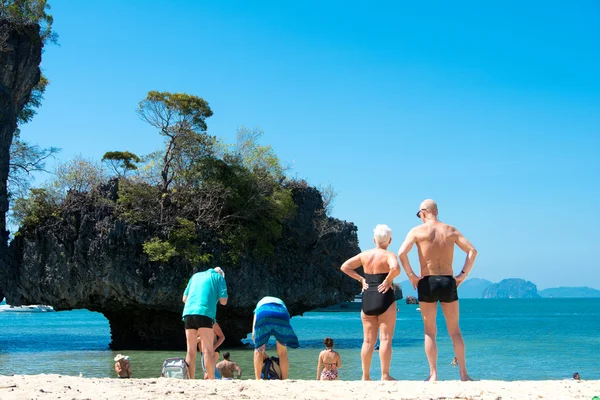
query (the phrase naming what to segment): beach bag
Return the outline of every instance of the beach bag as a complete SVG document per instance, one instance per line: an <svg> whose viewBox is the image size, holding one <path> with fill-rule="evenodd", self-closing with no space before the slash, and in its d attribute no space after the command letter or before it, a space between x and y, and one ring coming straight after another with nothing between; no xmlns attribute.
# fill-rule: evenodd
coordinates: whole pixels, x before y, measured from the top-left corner
<svg viewBox="0 0 600 400"><path fill-rule="evenodd" d="M188 363L182 358L168 358L163 363L161 376L168 378L189 379Z"/></svg>
<svg viewBox="0 0 600 400"><path fill-rule="evenodd" d="M279 357L270 357L264 361L262 371L261 378L268 380L281 380L281 371L279 363Z"/></svg>

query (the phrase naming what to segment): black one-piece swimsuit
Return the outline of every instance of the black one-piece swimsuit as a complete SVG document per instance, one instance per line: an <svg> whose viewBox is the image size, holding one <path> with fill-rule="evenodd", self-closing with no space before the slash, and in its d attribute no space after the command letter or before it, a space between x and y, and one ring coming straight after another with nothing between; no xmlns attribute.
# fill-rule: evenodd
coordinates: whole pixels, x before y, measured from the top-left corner
<svg viewBox="0 0 600 400"><path fill-rule="evenodd" d="M366 315L375 316L383 314L395 301L394 290L390 288L386 293L380 293L378 290L378 286L384 281L388 274L389 273L383 273L379 274L365 274L365 279L369 286L363 293L362 298L362 310Z"/></svg>

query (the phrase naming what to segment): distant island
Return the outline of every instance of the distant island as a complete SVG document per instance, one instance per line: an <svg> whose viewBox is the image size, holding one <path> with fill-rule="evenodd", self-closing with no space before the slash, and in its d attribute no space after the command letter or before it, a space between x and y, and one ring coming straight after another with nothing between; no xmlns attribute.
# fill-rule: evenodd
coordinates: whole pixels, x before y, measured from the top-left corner
<svg viewBox="0 0 600 400"><path fill-rule="evenodd" d="M517 278L505 279L497 283L492 282L484 279L474 278L469 278L458 289L459 298L483 298L487 299L500 298L600 298L600 290L588 287L565 287L549 288L538 291L537 286L532 282ZM399 283L405 296L417 296L417 292L412 287L410 281L406 280Z"/></svg>
<svg viewBox="0 0 600 400"><path fill-rule="evenodd" d="M596 298L600 297L600 290L595 289L588 287L559 287L557 288L550 288L538 291L538 293L541 297L548 298Z"/></svg>
<svg viewBox="0 0 600 400"><path fill-rule="evenodd" d="M510 279L505 279L495 284L488 286L483 292L482 297L488 299L501 299L524 298L541 298L537 292L537 286L532 282L517 278L512 278Z"/></svg>

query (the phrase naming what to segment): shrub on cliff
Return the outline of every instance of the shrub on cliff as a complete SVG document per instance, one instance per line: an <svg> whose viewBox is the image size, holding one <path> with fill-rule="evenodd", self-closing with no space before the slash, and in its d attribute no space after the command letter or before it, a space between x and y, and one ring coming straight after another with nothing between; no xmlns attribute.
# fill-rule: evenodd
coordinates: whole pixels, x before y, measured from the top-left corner
<svg viewBox="0 0 600 400"><path fill-rule="evenodd" d="M154 262L168 262L171 257L180 257L194 265L208 262L211 256L202 252L202 232L212 231L234 261L250 249L253 257L264 258L273 254L276 242L282 235L282 222L294 216L295 208L290 189L286 186L285 168L271 147L258 144L263 132L242 127L238 132L236 143L226 144L206 132L206 119L213 114L206 100L188 94L161 92L151 92L140 104L138 112L142 119L152 125L164 139L164 149L141 158L130 152L107 152L103 159L112 163L118 184L118 194L113 204L115 216L134 224L148 227L157 234L143 244L145 254ZM61 202L56 200L62 194L91 191L107 178L106 172L98 163L80 158L60 165L56 180L45 192L32 192L31 198L18 200L16 219L25 225L60 214Z"/></svg>

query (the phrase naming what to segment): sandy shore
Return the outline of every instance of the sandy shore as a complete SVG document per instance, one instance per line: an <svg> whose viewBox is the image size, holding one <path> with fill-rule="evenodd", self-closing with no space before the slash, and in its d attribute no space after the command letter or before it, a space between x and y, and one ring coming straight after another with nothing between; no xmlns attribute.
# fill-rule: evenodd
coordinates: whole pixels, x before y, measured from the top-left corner
<svg viewBox="0 0 600 400"><path fill-rule="evenodd" d="M490 381L467 382L449 381L430 383L414 381L380 382L341 381L333 382L303 381L299 380L281 381L192 381L169 379L154 379L126 380L87 378L53 375L36 375L32 376L0 376L0 399L78 399L197 399L206 398L211 400L232 399L324 399L329 400L338 398L349 399L461 399L491 399L495 400L520 399L582 399L591 400L595 395L600 397L600 381L575 381L571 380L551 381L520 381L516 382Z"/></svg>

